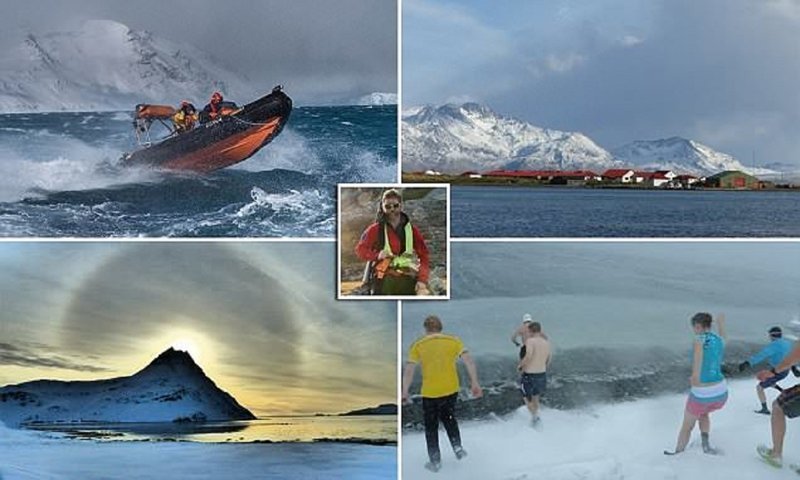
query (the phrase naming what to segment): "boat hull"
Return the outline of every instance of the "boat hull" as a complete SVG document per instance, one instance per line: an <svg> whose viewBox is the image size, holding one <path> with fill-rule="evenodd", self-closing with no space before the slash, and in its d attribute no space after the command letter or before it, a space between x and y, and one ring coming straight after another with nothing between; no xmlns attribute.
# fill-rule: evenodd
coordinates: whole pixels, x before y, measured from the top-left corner
<svg viewBox="0 0 800 480"><path fill-rule="evenodd" d="M292 100L278 88L273 92L243 107L236 113L199 126L188 132L168 138L156 144L131 153L124 158L124 162L129 165L141 165L178 170L186 170L205 173L227 167L246 160L271 141L279 134L288 120L292 107Z"/></svg>

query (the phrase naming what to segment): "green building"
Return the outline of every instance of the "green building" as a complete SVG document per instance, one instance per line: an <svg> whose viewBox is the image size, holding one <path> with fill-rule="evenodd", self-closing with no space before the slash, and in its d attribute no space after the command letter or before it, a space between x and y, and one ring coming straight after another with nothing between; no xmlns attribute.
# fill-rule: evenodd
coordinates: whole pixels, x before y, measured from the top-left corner
<svg viewBox="0 0 800 480"><path fill-rule="evenodd" d="M740 189L758 189L760 184L759 180L755 177L740 171L724 171L708 177L705 179L705 186L713 188Z"/></svg>

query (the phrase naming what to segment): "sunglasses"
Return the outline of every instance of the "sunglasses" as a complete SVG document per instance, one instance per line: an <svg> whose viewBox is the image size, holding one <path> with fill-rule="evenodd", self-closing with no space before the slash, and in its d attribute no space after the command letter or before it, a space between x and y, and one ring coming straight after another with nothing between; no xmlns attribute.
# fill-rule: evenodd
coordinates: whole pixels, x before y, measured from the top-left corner
<svg viewBox="0 0 800 480"><path fill-rule="evenodd" d="M399 209L401 205L400 203L384 203L383 205L385 210L390 210Z"/></svg>

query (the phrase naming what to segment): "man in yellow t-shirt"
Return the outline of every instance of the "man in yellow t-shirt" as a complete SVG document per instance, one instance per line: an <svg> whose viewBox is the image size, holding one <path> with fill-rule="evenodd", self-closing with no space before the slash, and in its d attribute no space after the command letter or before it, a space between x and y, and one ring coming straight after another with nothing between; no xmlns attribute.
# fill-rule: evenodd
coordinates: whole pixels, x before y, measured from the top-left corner
<svg viewBox="0 0 800 480"><path fill-rule="evenodd" d="M403 402L408 403L410 386L418 363L421 367L422 377L422 386L421 391L426 440L429 460L425 467L432 471L438 471L441 466L441 456L439 447L438 428L440 419L444 426L457 459L461 459L467 455L461 444L460 434L454 411L459 389L459 381L456 363L459 357L463 360L469 376L471 385L471 392L476 399L482 396L482 390L479 384L475 363L458 337L441 333L443 328L441 320L433 315L426 318L424 322L425 335L417 340L411 347L403 378Z"/></svg>

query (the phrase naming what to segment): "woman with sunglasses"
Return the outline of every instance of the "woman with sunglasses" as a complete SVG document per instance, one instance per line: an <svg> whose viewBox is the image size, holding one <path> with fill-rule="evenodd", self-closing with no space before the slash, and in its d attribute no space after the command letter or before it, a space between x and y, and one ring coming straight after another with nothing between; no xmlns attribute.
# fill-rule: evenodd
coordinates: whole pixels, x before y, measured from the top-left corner
<svg viewBox="0 0 800 480"><path fill-rule="evenodd" d="M418 228L412 224L407 214L402 211L402 194L397 189L388 189L382 195L376 222L370 225L362 234L355 250L358 257L370 263L371 295L429 295L427 287L429 275L429 253L423 237Z"/></svg>

